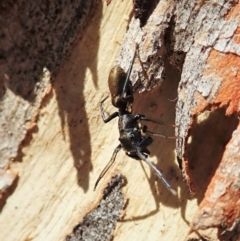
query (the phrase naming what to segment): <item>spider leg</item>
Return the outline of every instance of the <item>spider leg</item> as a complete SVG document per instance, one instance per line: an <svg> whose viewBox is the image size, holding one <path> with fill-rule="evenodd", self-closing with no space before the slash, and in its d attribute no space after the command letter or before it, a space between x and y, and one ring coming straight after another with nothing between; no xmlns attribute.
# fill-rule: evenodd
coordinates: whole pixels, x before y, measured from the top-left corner
<svg viewBox="0 0 240 241"><path fill-rule="evenodd" d="M94 187L94 191L95 191L98 184L101 179L106 173L112 165L114 162L116 158L116 156L119 151L122 147L122 146L120 143L114 150L114 151L110 160L103 170L102 171L99 176L96 182Z"/></svg>
<svg viewBox="0 0 240 241"><path fill-rule="evenodd" d="M137 114L133 117L138 120L138 119L140 120L147 121L162 125L174 127L178 127L177 125L167 124L163 123L165 122L155 120L147 117L143 115L139 114Z"/></svg>
<svg viewBox="0 0 240 241"><path fill-rule="evenodd" d="M127 73L126 80L123 87L122 94L122 96L123 98L126 93L126 91L129 80L132 69L133 64L135 59L137 50L139 46L137 45L139 44L136 44L136 48L134 54L134 55L129 68Z"/></svg>
<svg viewBox="0 0 240 241"><path fill-rule="evenodd" d="M174 190L164 177L161 171L156 168L155 165L154 165L140 152L138 148L135 148L135 150L138 156L149 165L152 170L158 175L164 184L173 195L177 195L176 191Z"/></svg>
<svg viewBox="0 0 240 241"><path fill-rule="evenodd" d="M167 139L183 139L180 137L170 136L166 136L166 135L153 132L145 130L145 133L151 135L152 136L156 136L161 137Z"/></svg>
<svg viewBox="0 0 240 241"><path fill-rule="evenodd" d="M106 119L105 114L103 107L103 105L104 101L110 96L108 96L104 98L99 104L100 111L102 119L103 119L104 123L106 123L110 121L116 117L118 116L118 112L115 112L108 117Z"/></svg>

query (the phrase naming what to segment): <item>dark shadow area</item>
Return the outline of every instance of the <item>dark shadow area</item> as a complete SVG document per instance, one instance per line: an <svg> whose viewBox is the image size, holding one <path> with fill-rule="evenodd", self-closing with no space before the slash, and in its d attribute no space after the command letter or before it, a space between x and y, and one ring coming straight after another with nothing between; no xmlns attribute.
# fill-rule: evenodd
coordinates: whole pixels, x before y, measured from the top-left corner
<svg viewBox="0 0 240 241"><path fill-rule="evenodd" d="M0 212L1 212L6 203L8 198L12 195L17 187L19 179L19 177L16 177L11 185L12 186L9 186L7 190L3 191L1 191L1 195L2 195L0 199Z"/></svg>
<svg viewBox="0 0 240 241"><path fill-rule="evenodd" d="M240 227L239 220L237 224L237 221L234 225L234 228L231 230L226 231L226 230L220 228L219 230L218 228L218 237L220 241L239 241L240 239Z"/></svg>
<svg viewBox="0 0 240 241"><path fill-rule="evenodd" d="M182 51L176 51L176 49L174 48L176 40L175 39L177 35L179 34L175 33L175 26L176 24L174 15L172 15L168 28L166 30L164 41L165 43L167 55L167 58L170 64L180 73L182 72L182 68L185 60L186 53Z"/></svg>
<svg viewBox="0 0 240 241"><path fill-rule="evenodd" d="M74 166L77 171L77 179L78 185L82 187L85 192L88 190L89 180L89 174L92 169L91 158L90 136L88 124L88 119L85 108L85 100L83 95L84 85L84 79L88 68L90 70L96 89L97 87L97 57L99 42L99 31L102 14L102 2L100 1L97 8L94 10L94 14L91 25L87 27L84 35L81 40L81 43L75 46L67 64L63 66L53 86L56 93L59 110L59 114L61 121L63 134L66 135L63 130L66 130L65 126L68 126L68 130L70 142L70 148L74 161Z"/></svg>
<svg viewBox="0 0 240 241"><path fill-rule="evenodd" d="M186 146L186 151L184 159L188 160L189 166L188 170L190 178L196 194L193 198L196 198L199 205L202 200L209 184L222 158L226 145L231 137L232 133L236 128L238 124L237 116L225 116L225 109L221 108L211 112L207 111L203 112L195 121L191 127L190 136L188 139L188 143ZM185 214L186 208L185 204L181 208L182 217L186 223L189 223Z"/></svg>
<svg viewBox="0 0 240 241"><path fill-rule="evenodd" d="M200 238L191 238L186 241L211 241L209 240L208 240L202 237L198 237Z"/></svg>
<svg viewBox="0 0 240 241"><path fill-rule="evenodd" d="M236 128L239 122L239 121L236 115L228 116L225 115L225 108L221 108L214 111L206 111L199 115L195 121L192 126L188 143L186 146L186 150L184 159L188 160L189 170L189 175L195 189L196 193L196 197L199 203L201 202L204 196L206 190L222 158L226 145L230 139L233 132ZM200 118L202 119L200 122Z"/></svg>
<svg viewBox="0 0 240 241"><path fill-rule="evenodd" d="M43 68L45 67L50 71L52 76L55 76L60 66L63 62L65 57L69 54L70 47L77 35L83 27L87 16L90 10L91 1L73 0L70 5L68 0L59 1L55 0L47 1L28 1L24 0L12 1L3 0L0 4L0 22L1 26L0 33L0 72L5 76L4 80L7 87L17 95L30 102L34 102L38 89L35 85L40 82L43 74Z"/></svg>
<svg viewBox="0 0 240 241"><path fill-rule="evenodd" d="M4 85L3 81L0 81L0 100L1 102L6 92L6 87ZM1 55L0 57L1 59ZM1 66L1 62L0 64Z"/></svg>
<svg viewBox="0 0 240 241"><path fill-rule="evenodd" d="M8 100L6 93L7 88L15 95L23 99L23 102L28 101L29 105L28 109L20 100L19 109L23 108L22 112L26 111L24 116L17 123L20 129L29 128L26 124L33 118L36 113L36 109L42 100L43 94L47 84L42 79L44 69L50 72L53 80L62 64L71 51L73 42L79 34L83 32L90 14L93 1L77 0L68 1L66 0L50 0L33 1L19 0L15 1L11 0L1 0L0 4L0 100L4 102ZM33 126L19 147L16 160L21 162L23 154L22 151L22 146L30 144L33 132L38 132L37 128ZM76 125L74 118L69 118L67 122L73 134L74 125ZM85 131L87 141L89 137L87 126L81 133L79 128L76 133L83 135ZM80 117L82 112L83 116L78 118L79 123L86 118L85 111L77 112ZM18 138L18 132L13 132L9 138ZM82 150L87 146L86 149L89 149L89 143L85 140ZM80 96L80 102L75 104L84 106L84 100ZM73 154L76 159L77 154L73 152L79 147L71 147ZM63 87L68 90L68 86L66 83L68 79L66 77ZM70 137L73 143L72 146L78 146L74 141L74 137ZM12 186L11 190L5 193L12 193L16 185ZM82 95L82 84L80 84L80 91L78 94ZM62 96L62 100L70 97L68 96ZM95 74L94 80L96 85L97 79ZM6 123L10 117L6 115ZM5 201L1 202L4 206ZM63 111L69 110L63 108ZM23 139L24 135L19 141Z"/></svg>
<svg viewBox="0 0 240 241"><path fill-rule="evenodd" d="M29 146L29 145L31 142L33 138L33 134L38 132L39 130L38 126L36 124L32 129L27 132L25 137L24 140L23 139L20 145L20 149L19 147L16 158L14 158L14 162L22 162L22 160L25 154L22 151L25 146Z"/></svg>
<svg viewBox="0 0 240 241"><path fill-rule="evenodd" d="M92 1L76 0L71 1L71 4L66 0L59 1L55 0L50 1L46 0L37 1L15 0L1 0L0 6L0 94L2 117L1 125L4 129L6 139L1 141L10 144L3 152L9 152L8 156L13 156L17 155L16 160L21 162L23 154L21 147L30 143L32 136L32 132L38 132L37 128L33 126L27 135L25 140L20 144L21 140L24 139L25 132L30 129L29 122L35 117L38 106L42 99L46 89L46 81L42 81L43 74L44 70L49 72L52 77L54 77L67 54L70 52L71 46L77 35L83 28L91 7ZM13 186L3 194L4 196L0 206L3 207L8 196L12 194L18 184L16 179ZM7 161L3 154L0 163L1 168L6 168L11 160ZM9 110L2 108L10 100L14 100L9 105ZM14 109L14 104L18 104L18 109ZM18 112L22 114L18 119ZM12 146L14 142L17 146Z"/></svg>
<svg viewBox="0 0 240 241"><path fill-rule="evenodd" d="M159 0L134 0L133 3L133 14L135 18L140 20L140 27L143 27L146 23L148 19L151 15L159 2ZM131 15L130 18L131 20Z"/></svg>
<svg viewBox="0 0 240 241"><path fill-rule="evenodd" d="M176 190L179 188L181 189L180 199L169 192L169 191L159 178L151 170L151 175L148 179L149 183L156 205L156 209L142 216L134 217L129 220L122 220L125 221L132 221L144 219L156 213L160 210L160 203L166 206L177 208L181 206L186 206L188 192L187 187L183 181L179 168L175 161L175 157L174 153L175 147L175 139L167 139L159 137L153 137L154 141L149 147L150 152L149 161L154 156L156 156L158 161L156 167L162 171L164 176L172 187ZM175 124L175 102L169 101L169 99L175 99L177 95L177 89L180 78L180 74L166 62L165 65L166 74L167 78L160 86L145 94L134 94L135 101L133 107L133 113L139 113L156 120L162 121L167 124ZM154 124L142 121L142 123L147 124L148 130L168 136L175 136L173 127L162 125ZM149 168L146 164L143 163L143 172L147 176L144 169Z"/></svg>

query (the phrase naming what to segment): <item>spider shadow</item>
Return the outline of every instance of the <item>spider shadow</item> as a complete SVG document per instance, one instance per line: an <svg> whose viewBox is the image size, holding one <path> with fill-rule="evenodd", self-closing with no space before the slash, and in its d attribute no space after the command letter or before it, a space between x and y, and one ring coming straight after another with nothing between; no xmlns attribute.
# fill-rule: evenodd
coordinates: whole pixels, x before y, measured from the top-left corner
<svg viewBox="0 0 240 241"><path fill-rule="evenodd" d="M28 130L30 121L37 113L39 103L46 104L53 95L53 91L43 100L44 95L42 94L46 88L45 84L42 80L43 76L43 69L47 69L53 79L55 78L63 61L72 49L71 46L78 33L82 28L82 21L88 12L88 5L78 4L76 1L72 4L68 4L68 14L66 14L66 8L63 3L52 2L50 7L48 0L41 4L31 1L27 2L17 1L10 1L0 5L0 23L2 27L0 29L0 67L1 76L0 87L0 96L1 102L5 97L8 88L11 92L21 100L16 100L19 104L19 111L24 111L24 115L16 121L23 129L21 137L17 131L5 138L12 139L22 145L16 146L17 153L14 161L22 161L23 156L22 147L28 145L32 138L33 133L38 132L38 128L36 127L30 131ZM8 196L12 194L17 187L19 178L17 178L9 189L3 195L3 200L0 205L0 210L2 209ZM68 112L68 108L64 109L61 105L64 98L70 98L61 94L62 101L59 105L61 110ZM16 148L9 145L7 152L10 150L11 156L16 154L11 151ZM71 85L63 81L62 86L66 90ZM97 12L102 13L102 3L99 3ZM70 130L74 124L71 118L68 122ZM93 63L93 68L92 72L96 74L96 67ZM34 108L25 108L25 103ZM93 34L98 37L98 30ZM75 152L72 147L72 152L76 157ZM55 92L60 93L57 87ZM98 14L98 20L102 17ZM24 133L27 128L27 135ZM95 83L97 78L94 76ZM96 24L96 28L100 25ZM71 135L70 139L73 139Z"/></svg>
<svg viewBox="0 0 240 241"><path fill-rule="evenodd" d="M76 43L72 52L71 56L69 56L68 61L62 68L54 84L54 88L56 93L59 109L59 114L61 121L63 136L65 136L65 126L68 126L68 131L70 146L70 148L74 162L74 166L77 171L77 179L78 185L82 187L85 192L88 190L89 184L89 174L92 169L91 156L90 132L89 131L87 114L85 108L85 100L83 95L84 85L86 80L84 80L87 69L90 69L94 85L96 89L98 88L97 65L99 42L99 32L102 14L103 3L100 1L95 10L91 25L87 26L81 40ZM89 41L89 36L91 36L91 41ZM92 41L97 44L92 45Z"/></svg>
<svg viewBox="0 0 240 241"><path fill-rule="evenodd" d="M148 148L151 154L148 157L151 162L152 157L157 157L157 168L162 171L164 176L173 188L174 189L180 188L181 190L180 199L172 195L158 177L151 171L150 179L147 177L151 191L155 201L155 210L152 211L145 215L131 218L131 220L123 220L126 221L130 221L141 220L157 213L160 207L159 203L169 207L178 208L186 203L186 197L188 194L186 186L182 180L179 168L175 161L175 156L174 152L175 146L175 139L167 139L159 137L153 137L154 141ZM134 103L133 114L139 113L155 120L162 121L167 124L175 124L175 103L174 103L168 99L174 99L177 95L177 87L180 76L168 65L168 78L163 82L161 86L157 87L153 90L145 94L135 94L135 99ZM142 121L143 124L147 125L149 131L151 131L168 136L175 136L174 132L174 128L165 125L153 124L150 122L146 122ZM145 175L147 176L146 172L144 169L146 165L142 165Z"/></svg>

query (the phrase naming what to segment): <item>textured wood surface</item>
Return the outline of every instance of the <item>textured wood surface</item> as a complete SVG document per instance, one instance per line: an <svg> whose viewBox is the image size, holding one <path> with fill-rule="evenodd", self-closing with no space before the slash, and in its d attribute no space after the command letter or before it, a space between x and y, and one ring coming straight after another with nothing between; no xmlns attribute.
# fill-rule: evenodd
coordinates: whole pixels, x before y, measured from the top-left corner
<svg viewBox="0 0 240 241"><path fill-rule="evenodd" d="M201 232L215 228L219 231L216 239L225 240L239 240L239 234L239 187L239 179L240 173L238 148L239 136L238 132L239 118L239 100L240 96L239 75L240 61L239 29L240 21L239 14L240 6L239 1L229 1L215 2L205 1L197 8L191 2L184 2L177 4L176 19L176 24L173 35L176 41L174 46L175 50L187 52L184 63L178 93L179 93L176 112L176 122L180 127L177 133L183 137L183 142L178 142L177 151L183 162L183 173L192 192L196 194L200 207L190 227ZM178 14L188 9L189 14Z"/></svg>
<svg viewBox="0 0 240 241"><path fill-rule="evenodd" d="M113 174L120 172L125 176L127 182L122 189L125 201L120 220L116 224L116 228L110 227L115 240L190 240L190 236L200 240L201 235L208 240L219 240L218 230L213 228L222 224L222 219L215 224L202 219L204 207L213 205L204 198L205 191L210 198L212 191L218 186L214 181L207 187L222 157L226 164L234 146L239 146L233 136L238 136L238 118L232 113L238 111L238 88L231 89L229 94L223 94L225 90L218 91L232 85L238 78L239 59L238 16L239 2L233 1L219 4L208 1L188 2L160 1L155 7L144 28L140 28L138 19L130 21L129 17L132 10L132 2L112 0L108 7L101 1L96 5L94 14L83 33L77 38L70 54L54 78L51 88L43 88L49 93L41 104L35 129L26 139L21 148L21 162L11 163L10 170L19 176L16 187L4 206L0 216L0 240L13 241L18 240L23 241L64 240L89 212L99 209L102 203L103 191ZM178 141L177 155L183 160L184 173L190 187L198 192L195 197L190 197L188 187L183 181L175 155L175 141L155 137L150 149L151 153L149 159L155 163L178 193L177 197L173 196L147 166L126 156L123 151L119 153L115 164L100 183L95 193L92 189L99 174L109 160L114 149L118 144L117 120L104 124L99 113L98 102L108 94L107 77L112 66L117 63L127 70L135 48L135 42L140 44L139 54L134 65L132 80L135 85L135 89L141 92L157 87L147 93L135 94L134 113L139 113L172 124L176 121L180 128L176 129L176 134L182 137L182 142ZM147 124L149 129L170 136L174 135L174 128ZM236 202L228 206L232 212L231 222L238 217ZM221 72L231 57L233 69L229 72ZM115 111L109 99L104 106L109 114ZM222 76L213 77L219 58L222 62L217 73ZM229 117L225 117L225 109L217 108L231 103L226 109ZM205 166L203 153L208 161L212 159L211 165ZM168 100L178 97L176 110L175 103ZM224 220L231 220L225 215L221 215ZM217 172L216 177L226 178ZM226 63L223 56L230 56ZM222 79L226 80L226 84L221 85ZM226 154L222 151L227 144ZM230 179L231 184L238 179ZM215 195L211 200L218 201ZM196 169L192 173L191 165ZM233 73L232 78L225 78ZM214 149L204 149L210 146Z"/></svg>
<svg viewBox="0 0 240 241"><path fill-rule="evenodd" d="M28 140L31 136L26 134L37 130L36 123L38 118L39 110L42 101L51 90L50 78L55 77L59 67L69 52L71 44L86 24L86 19L90 15L90 11L93 1L73 0L69 6L68 1L45 1L37 2L21 0L15 1L7 1L3 0L0 4L0 22L1 26L0 33L0 109L1 113L0 124L0 137L1 141L0 148L0 207L4 204L4 200L9 192L8 187L12 185L15 179L15 186L17 181L18 169L8 168L13 160L21 161L22 156L21 149L21 144L29 145Z"/></svg>

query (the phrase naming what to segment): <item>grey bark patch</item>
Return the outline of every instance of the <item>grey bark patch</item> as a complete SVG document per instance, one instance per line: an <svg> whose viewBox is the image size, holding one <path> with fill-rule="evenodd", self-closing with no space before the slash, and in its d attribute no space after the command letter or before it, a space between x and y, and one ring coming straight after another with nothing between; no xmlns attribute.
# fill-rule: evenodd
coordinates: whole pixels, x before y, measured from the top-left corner
<svg viewBox="0 0 240 241"><path fill-rule="evenodd" d="M111 180L106 187L103 192L103 196L98 206L84 217L82 222L79 223L73 230L73 234L66 237L66 241L82 241L82 240L86 241L99 240L104 241L111 240L113 231L115 228L117 220L119 220L120 217L125 204L125 200L121 188L124 182L124 177L120 174L116 174L118 175L113 176Z"/></svg>

